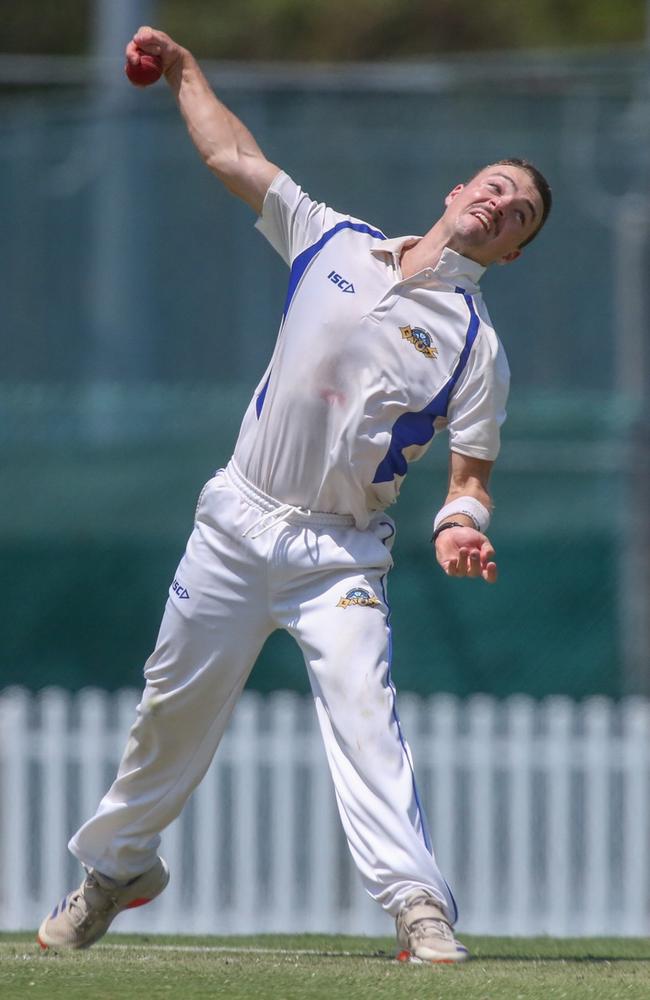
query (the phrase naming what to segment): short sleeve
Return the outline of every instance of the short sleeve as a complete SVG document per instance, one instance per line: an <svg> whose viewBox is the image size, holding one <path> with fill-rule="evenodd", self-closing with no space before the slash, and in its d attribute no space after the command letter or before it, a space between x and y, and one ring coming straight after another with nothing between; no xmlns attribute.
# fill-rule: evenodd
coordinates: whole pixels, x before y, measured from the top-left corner
<svg viewBox="0 0 650 1000"><path fill-rule="evenodd" d="M448 410L448 427L451 450L472 457L492 461L498 456L500 445L500 429L505 419L510 377L510 372L505 352L493 330L483 326L476 339L466 369L452 396Z"/></svg>
<svg viewBox="0 0 650 1000"><path fill-rule="evenodd" d="M340 221L350 218L321 203L314 202L284 171L275 177L266 194L261 214L256 223L256 227L267 239L289 267L301 252L318 242L324 233Z"/></svg>

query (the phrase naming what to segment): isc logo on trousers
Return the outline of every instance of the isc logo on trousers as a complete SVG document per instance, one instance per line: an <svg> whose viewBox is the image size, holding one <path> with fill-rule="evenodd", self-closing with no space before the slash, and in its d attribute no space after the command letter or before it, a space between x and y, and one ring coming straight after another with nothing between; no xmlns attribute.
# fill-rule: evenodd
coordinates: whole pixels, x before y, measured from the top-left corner
<svg viewBox="0 0 650 1000"><path fill-rule="evenodd" d="M174 579L172 586L172 589L180 599L189 599L190 595L186 588L181 585L177 579Z"/></svg>
<svg viewBox="0 0 650 1000"><path fill-rule="evenodd" d="M337 606L345 608L352 606L372 607L380 605L378 599L363 588L353 588L347 592L347 594L338 601Z"/></svg>

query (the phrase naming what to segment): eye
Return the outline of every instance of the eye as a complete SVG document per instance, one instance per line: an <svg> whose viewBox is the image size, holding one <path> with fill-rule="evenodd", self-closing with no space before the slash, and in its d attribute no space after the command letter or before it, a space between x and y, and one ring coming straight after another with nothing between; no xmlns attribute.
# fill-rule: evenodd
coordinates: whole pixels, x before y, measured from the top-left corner
<svg viewBox="0 0 650 1000"><path fill-rule="evenodd" d="M526 224L525 223L525 216L523 212L519 210L516 213L517 221L522 225Z"/></svg>
<svg viewBox="0 0 650 1000"><path fill-rule="evenodd" d="M487 182L487 187L491 188L497 192L498 193L500 193L501 189L500 184L492 181L493 182Z"/></svg>

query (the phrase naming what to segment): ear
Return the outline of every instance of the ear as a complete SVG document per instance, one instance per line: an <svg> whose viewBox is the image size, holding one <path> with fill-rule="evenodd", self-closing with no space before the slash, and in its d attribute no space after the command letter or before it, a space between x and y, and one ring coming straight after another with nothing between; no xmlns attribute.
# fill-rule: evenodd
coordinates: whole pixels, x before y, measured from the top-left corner
<svg viewBox="0 0 650 1000"><path fill-rule="evenodd" d="M448 194L445 199L445 206L449 206L456 196L464 189L465 185L461 183L455 186Z"/></svg>
<svg viewBox="0 0 650 1000"><path fill-rule="evenodd" d="M496 262L499 264L506 264L512 262L520 257L522 252L521 249L517 249L506 254Z"/></svg>

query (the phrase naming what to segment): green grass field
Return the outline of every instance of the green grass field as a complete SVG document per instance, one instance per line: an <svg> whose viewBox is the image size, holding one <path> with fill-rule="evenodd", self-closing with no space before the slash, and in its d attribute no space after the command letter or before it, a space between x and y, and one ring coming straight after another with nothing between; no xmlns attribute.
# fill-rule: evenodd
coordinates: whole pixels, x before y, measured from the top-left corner
<svg viewBox="0 0 650 1000"><path fill-rule="evenodd" d="M640 939L588 939L576 940L463 937L474 957L464 965L428 967L396 963L393 939L316 936L265 936L240 938L124 936L113 934L87 952L40 953L32 934L0 934L0 997L4 1000L39 998L75 1000L145 1000L225 997L234 1000L307 1000L311 998L360 1000L574 1000L650 1000L650 942Z"/></svg>

